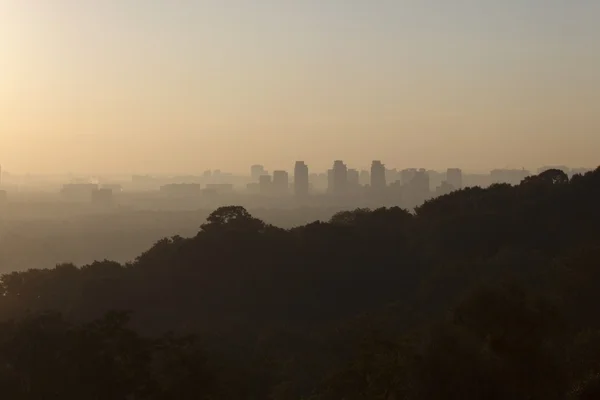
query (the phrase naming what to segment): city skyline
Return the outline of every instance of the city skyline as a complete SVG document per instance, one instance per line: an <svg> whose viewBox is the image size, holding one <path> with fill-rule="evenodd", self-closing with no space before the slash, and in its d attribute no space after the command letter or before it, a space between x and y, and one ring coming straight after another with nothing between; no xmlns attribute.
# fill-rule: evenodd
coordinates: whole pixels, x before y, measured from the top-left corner
<svg viewBox="0 0 600 400"><path fill-rule="evenodd" d="M427 201L466 188L486 188L496 184L520 185L538 179L546 179L550 176L567 182L572 178L574 182L583 179L582 175L589 176L592 170L565 166L544 166L532 171L521 169L494 169L485 174L471 174L455 167L449 167L442 171L434 171L421 168L399 169L387 166L380 160L373 160L370 170L352 168L342 160L334 160L327 172L314 171L303 161L296 161L292 174L286 170L269 170L260 164L252 164L242 176L218 170L205 171L200 174L166 176L132 175L115 179L106 176L86 177L65 176L52 179L42 177L22 176L2 173L0 184L0 213L12 207L35 207L37 203L59 208L73 205L88 212L111 212L125 209L181 211L215 207L225 204L237 204L247 207L271 208L316 207L376 208L385 207L400 207L408 210L417 207Z"/></svg>
<svg viewBox="0 0 600 400"><path fill-rule="evenodd" d="M304 161L294 161L289 163L287 167L279 168L271 168L266 165L254 163L243 170L235 171L220 168L198 169L186 171L157 172L150 169L137 172L131 172L127 171L114 173L90 172L83 171L79 172L23 172L8 168L0 163L0 173L8 174L12 176L67 177L115 177L148 176L163 177L185 176L192 177L209 177L214 174L224 177L230 176L237 177L250 177L257 181L260 176L273 176L273 172L287 172L292 179L298 162L308 169L310 174L325 175L331 170L333 160L322 169L313 168L312 164L308 164ZM442 173L455 169L465 173L477 175L486 175L496 171L522 171L534 174L538 173L549 168L565 169L575 171L590 171L600 167L600 165L590 166L559 164L552 164L536 165L529 168L522 166L518 167L509 165L503 165L485 169L475 170L464 169L454 165L437 168L428 168L421 165L403 166L391 165L385 162L380 165L384 171L424 170L429 172ZM371 175L373 168L373 163L381 163L380 159L358 165L347 163L343 160L338 160L345 163L348 170ZM253 169L260 166L260 172Z"/></svg>
<svg viewBox="0 0 600 400"><path fill-rule="evenodd" d="M187 172L218 167L239 173L258 159L275 169L288 168L288 160L303 159L317 170L326 169L333 158L364 168L363 161L380 158L400 167L422 165L435 170L452 164L473 172L504 166L531 168L547 164L595 166L600 142L600 54L592 50L600 40L600 3L589 1L528 0L499 2L422 0L404 0L369 3L350 1L284 3L268 0L258 5L239 0L172 3L110 0L98 2L0 0L0 10L0 159L7 169L17 172L92 172L96 173Z"/></svg>
<svg viewBox="0 0 600 400"><path fill-rule="evenodd" d="M331 165L335 166L335 159L322 169L313 168L311 164L301 161L295 161L289 162L287 167L279 168L271 168L265 164L256 163L246 166L245 170L233 171L219 168L199 169L187 171L158 172L150 170L145 170L138 172L121 172L115 173L89 172L78 172L37 173L21 172L6 168L0 162L0 174L4 173L14 176L61 177L111 177L151 176L160 177L172 177L176 176L201 177L219 176L224 177L249 177L257 182L261 176L268 176L273 177L274 172L287 172L292 179L299 162L310 174L325 175L332 170ZM423 170L438 173L445 173L451 170L457 170L463 173L479 175L486 175L498 171L521 171L533 174L552 168L574 171L588 171L597 169L600 165L585 166L577 164L573 165L553 163L533 166L529 168L523 166L519 167L508 165L502 165L480 170L472 170L461 168L455 165L447 166L440 168L428 168L421 165L403 166L391 165L378 159L367 163L363 162L358 165L347 163L343 160L336 160L344 163L348 171L372 174L373 168L380 169L384 172L395 171L399 172L409 170Z"/></svg>

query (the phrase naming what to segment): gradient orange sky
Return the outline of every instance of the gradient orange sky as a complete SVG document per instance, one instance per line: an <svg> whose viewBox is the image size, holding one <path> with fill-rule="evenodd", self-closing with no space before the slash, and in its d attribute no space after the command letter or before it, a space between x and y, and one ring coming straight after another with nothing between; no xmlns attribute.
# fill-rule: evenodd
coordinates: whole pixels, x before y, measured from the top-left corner
<svg viewBox="0 0 600 400"><path fill-rule="evenodd" d="M525 0L372 0L307 0L292 2L269 0L179 0L0 0L0 164L14 172L93 172L97 173L192 172L213 168L245 173L252 163L263 163L270 169L292 169L295 159L305 160L313 169L323 169L339 158L356 167L368 166L372 159L382 159L388 166L442 168L453 165L472 171L505 166L535 168L544 164L600 165L600 0Z"/></svg>

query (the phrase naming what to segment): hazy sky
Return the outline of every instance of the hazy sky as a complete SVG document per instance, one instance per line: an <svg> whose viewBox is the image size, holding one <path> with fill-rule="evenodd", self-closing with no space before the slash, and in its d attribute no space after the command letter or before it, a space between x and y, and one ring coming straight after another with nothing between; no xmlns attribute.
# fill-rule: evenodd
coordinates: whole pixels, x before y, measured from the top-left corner
<svg viewBox="0 0 600 400"><path fill-rule="evenodd" d="M535 167L544 164L569 164L576 167L600 165L600 0L585 0L83 0L0 0L0 164L16 172L77 172L190 172L213 168L245 172L252 163L263 162L269 169L292 168L295 159L305 160L313 168L324 169L336 158L356 167L367 166L372 159L381 159L390 166L439 168L456 165L472 171L504 166Z"/></svg>

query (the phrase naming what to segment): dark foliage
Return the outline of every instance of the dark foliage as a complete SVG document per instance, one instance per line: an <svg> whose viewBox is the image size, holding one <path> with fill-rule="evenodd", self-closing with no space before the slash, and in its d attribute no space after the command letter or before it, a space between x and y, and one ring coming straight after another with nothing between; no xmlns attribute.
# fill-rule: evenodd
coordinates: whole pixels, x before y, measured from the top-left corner
<svg viewBox="0 0 600 400"><path fill-rule="evenodd" d="M600 307L600 170L570 179L559 171L550 170L517 186L495 185L487 189L469 188L426 202L413 213L397 208L340 212L327 222L319 221L286 231L259 220L240 207L223 207L212 213L194 238L171 237L160 241L128 265L103 260L80 268L63 264L51 270L34 269L3 275L0 284L0 388L13 399L81 398L92 399L362 399L592 399L600 393L600 323L596 315ZM201 343L168 334L197 334ZM110 310L131 311L131 320Z"/></svg>

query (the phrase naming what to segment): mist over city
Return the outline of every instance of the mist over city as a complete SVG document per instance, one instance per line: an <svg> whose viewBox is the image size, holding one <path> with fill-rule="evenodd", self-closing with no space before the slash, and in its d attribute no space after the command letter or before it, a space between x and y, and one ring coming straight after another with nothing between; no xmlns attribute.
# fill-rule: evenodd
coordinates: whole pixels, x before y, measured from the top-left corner
<svg viewBox="0 0 600 400"><path fill-rule="evenodd" d="M485 188L495 184L517 185L530 176L556 168L569 176L585 174L593 169L546 165L533 173L524 169L495 169L487 173L465 173L459 168L449 168L445 171L435 171L422 168L398 169L389 167L379 160L373 161L370 169L354 169L337 159L327 171L315 172L303 161L296 162L290 171L280 170L269 171L260 163L249 166L247 174L238 175L218 170L208 170L199 174L179 175L88 176L84 175L19 175L0 169L0 241L4 249L0 254L3 272L28 268L32 258L49 268L61 262L89 263L99 258L125 262L133 261L139 254L164 237L177 235L188 237L195 234L198 228L211 211L225 205L241 205L267 222L282 228L292 228L318 220L328 220L338 212L363 208L400 207L412 211L426 201L469 187Z"/></svg>
<svg viewBox="0 0 600 400"><path fill-rule="evenodd" d="M0 395L16 400L600 400L600 0L464 0L296 1L0 0Z"/></svg>

